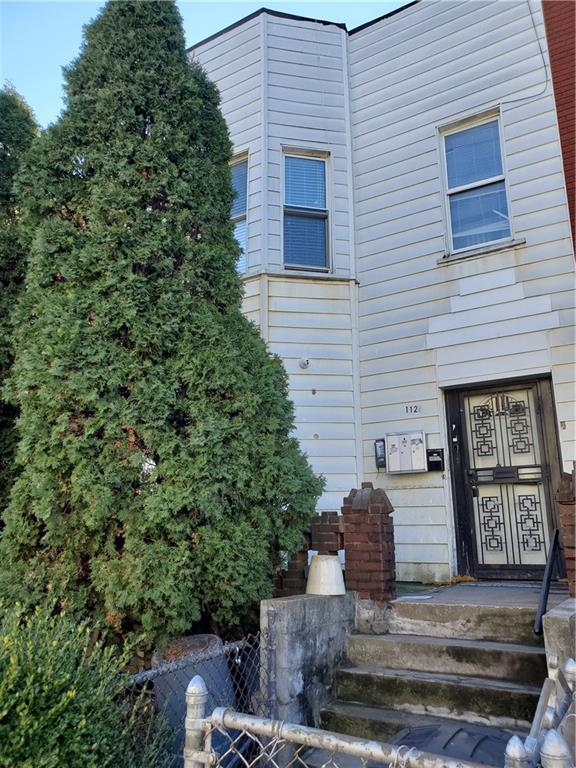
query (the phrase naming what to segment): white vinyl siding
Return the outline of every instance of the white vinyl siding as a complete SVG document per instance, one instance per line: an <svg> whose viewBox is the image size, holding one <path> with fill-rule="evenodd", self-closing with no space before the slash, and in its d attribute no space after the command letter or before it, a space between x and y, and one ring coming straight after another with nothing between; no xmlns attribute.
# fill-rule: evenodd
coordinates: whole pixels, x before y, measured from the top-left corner
<svg viewBox="0 0 576 768"><path fill-rule="evenodd" d="M430 447L443 447L449 460L442 387L552 373L563 457L567 466L574 456L574 399L567 378L573 382L573 318L565 307L574 284L574 265L553 96L526 2L438 2L426 0L349 37L349 49L354 168L357 271L359 282L360 362L365 479L385 488L395 506L396 560L400 579L446 578L454 568L454 537L449 466L444 477L437 473L398 477L375 471L373 441L388 432L423 429ZM446 212L448 188L443 150L444 131L464 129L476 115L486 122L493 120L497 107L511 236L527 243L452 262L444 253L453 250ZM547 55L540 4L530 3L543 52ZM410 403L419 406L416 414L405 413ZM434 526L430 539L421 533L430 525Z"/></svg>
<svg viewBox="0 0 576 768"><path fill-rule="evenodd" d="M354 286L347 281L319 280L275 277L268 279L268 301L267 305L269 349L281 357L289 377L290 396L295 406L295 432L315 472L324 476L326 481L325 491L318 503L318 510L339 510L346 495L358 483L352 330L352 293ZM302 369L300 362L306 358L310 364Z"/></svg>
<svg viewBox="0 0 576 768"><path fill-rule="evenodd" d="M479 0L424 0L349 36L335 25L275 16L264 12L193 51L219 88L235 154L248 153L248 265L243 279L245 312L286 367L296 416L295 431L315 470L327 478L319 509L339 509L344 495L364 480L386 489L394 506L397 570L399 579L440 581L454 573L455 533L443 388L536 375L552 375L563 460L567 469L576 455L576 420L574 414L574 262L553 93L546 71L547 52L540 2ZM446 209L460 187L448 186L443 143L447 135L498 119L502 173L468 180L472 190L505 183L509 235L454 249ZM313 157L326 158L326 203L330 257L327 275L284 269L284 160L289 155ZM389 432L424 430L429 448L445 448L447 471L398 476L375 470L373 441ZM476 251L496 242L503 247L477 256Z"/></svg>
<svg viewBox="0 0 576 768"><path fill-rule="evenodd" d="M248 176L245 220L247 237L245 263L240 267L250 273L259 267L262 248L262 133L261 109L262 87L261 17L256 17L192 49L189 54L191 59L200 63L211 81L217 84L221 99L221 109L229 130L233 145L234 156L248 155Z"/></svg>
<svg viewBox="0 0 576 768"><path fill-rule="evenodd" d="M271 351L281 356L289 377L290 394L295 406L295 432L315 471L326 478L325 491L318 503L318 510L338 510L352 487L359 487L358 433L359 411L355 390L353 327L353 296L357 289L349 279L352 271L352 192L350 147L345 78L345 32L335 26L282 18L264 13L194 49L194 55L218 86L235 154L248 153L248 196L247 200L248 264L243 278L245 315L257 324ZM330 248L330 274L323 280L301 278L299 265L288 272L284 268L284 159L289 156L318 159L324 168L325 196L326 254ZM304 370L298 362L304 357L311 362Z"/></svg>
<svg viewBox="0 0 576 768"><path fill-rule="evenodd" d="M346 33L336 26L273 16L267 18L267 121L269 174L265 193L268 203L268 240L267 267L270 272L284 272L284 208L283 193L284 159L287 154L322 154L329 159L326 177L327 236L330 252L330 273L339 277L348 277L353 273L352 252L353 233L351 225L352 185L350 174L350 149L345 52L346 48Z"/></svg>

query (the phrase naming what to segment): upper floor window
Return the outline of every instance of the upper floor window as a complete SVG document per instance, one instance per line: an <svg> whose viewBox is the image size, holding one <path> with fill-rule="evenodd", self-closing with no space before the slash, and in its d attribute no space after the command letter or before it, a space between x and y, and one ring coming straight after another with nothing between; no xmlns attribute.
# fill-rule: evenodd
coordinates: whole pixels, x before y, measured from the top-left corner
<svg viewBox="0 0 576 768"><path fill-rule="evenodd" d="M451 239L451 250L456 251L508 239L511 234L507 197L500 142L499 120L495 118L463 129L446 132L443 137L447 179L448 217Z"/></svg>
<svg viewBox="0 0 576 768"><path fill-rule="evenodd" d="M237 268L239 272L244 272L247 268L247 183L248 161L246 158L232 163L231 168L232 185L235 193L231 211L231 217L234 224L234 231L235 237L241 249L241 253L237 263Z"/></svg>
<svg viewBox="0 0 576 768"><path fill-rule="evenodd" d="M314 157L296 156L286 155L284 173L284 221L283 226L284 248L284 267L326 271L328 267L328 214L326 198L326 160Z"/></svg>

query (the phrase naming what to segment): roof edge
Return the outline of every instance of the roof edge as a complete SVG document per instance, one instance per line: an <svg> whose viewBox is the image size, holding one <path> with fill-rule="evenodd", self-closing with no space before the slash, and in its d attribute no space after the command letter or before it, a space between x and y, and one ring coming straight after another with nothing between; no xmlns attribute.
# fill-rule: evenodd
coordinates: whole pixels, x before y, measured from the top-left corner
<svg viewBox="0 0 576 768"><path fill-rule="evenodd" d="M188 53L205 44L257 17L264 13L275 17L317 23L327 26L334 26L339 28L348 33L346 24L325 20L291 14L263 7L259 9L211 35L188 47L185 51Z"/></svg>
<svg viewBox="0 0 576 768"><path fill-rule="evenodd" d="M356 27L348 32L349 35L352 35L367 28L372 25L389 18L421 2L421 0L412 0L412 1L404 5L385 14Z"/></svg>

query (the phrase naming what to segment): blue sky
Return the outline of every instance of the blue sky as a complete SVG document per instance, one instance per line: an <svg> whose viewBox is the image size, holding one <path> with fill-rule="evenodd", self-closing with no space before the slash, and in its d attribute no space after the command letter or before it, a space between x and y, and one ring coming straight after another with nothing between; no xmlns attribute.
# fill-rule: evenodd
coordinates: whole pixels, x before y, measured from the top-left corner
<svg viewBox="0 0 576 768"><path fill-rule="evenodd" d="M94 0L0 0L0 84L9 81L31 106L39 123L44 127L57 118L62 106L62 67L70 62L77 55L82 37L82 26L90 21L105 3ZM247 2L240 0L233 2L196 2L192 0L177 0L183 19L187 44L192 45L263 6L293 14L345 23L351 29L403 5L409 0L391 0L367 2L328 0L317 2L265 1Z"/></svg>

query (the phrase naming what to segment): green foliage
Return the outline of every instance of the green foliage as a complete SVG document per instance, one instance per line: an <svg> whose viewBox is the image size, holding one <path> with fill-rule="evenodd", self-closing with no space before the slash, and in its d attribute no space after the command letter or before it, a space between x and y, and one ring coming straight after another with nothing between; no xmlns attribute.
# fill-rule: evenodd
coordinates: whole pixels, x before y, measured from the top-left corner
<svg viewBox="0 0 576 768"><path fill-rule="evenodd" d="M26 617L18 606L5 612L0 623L0 762L4 768L132 768L167 768L171 763L168 750L170 734L163 722L152 712L142 696L131 702L122 695L128 678L119 671L122 661L112 649L92 642L87 624L76 624L64 615L54 615L44 606Z"/></svg>
<svg viewBox="0 0 576 768"><path fill-rule="evenodd" d="M25 268L25 251L19 239L18 211L13 188L14 180L23 155L31 145L37 129L32 113L21 97L11 87L7 86L0 90L0 511L6 506L9 491L14 479L14 457L16 445L16 433L14 424L18 409L2 400L1 389L12 361L10 342L11 327L10 314L15 304L23 281Z"/></svg>
<svg viewBox="0 0 576 768"><path fill-rule="evenodd" d="M19 459L22 469L5 516L5 531L0 546L0 594L32 604L48 592L73 612L90 611L94 622L110 627L121 636L142 632L148 643L184 630L207 611L216 623L237 623L252 602L270 594L271 573L278 551L297 549L322 487L292 436L293 411L281 362L269 354L255 327L240 314L241 289L235 268L238 250L229 216L233 196L228 165L231 149L216 90L198 67L188 65L179 15L173 2L111 2L88 28L81 55L67 73L67 106L60 120L37 140L19 179L31 249L28 274L17 316L16 356L11 383L12 400L21 406Z"/></svg>

